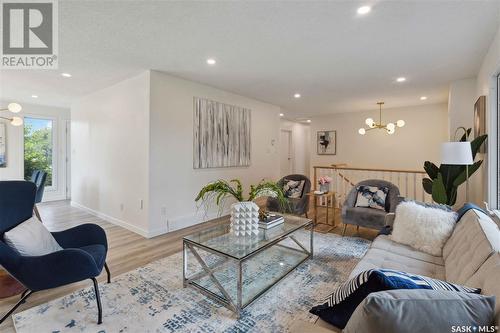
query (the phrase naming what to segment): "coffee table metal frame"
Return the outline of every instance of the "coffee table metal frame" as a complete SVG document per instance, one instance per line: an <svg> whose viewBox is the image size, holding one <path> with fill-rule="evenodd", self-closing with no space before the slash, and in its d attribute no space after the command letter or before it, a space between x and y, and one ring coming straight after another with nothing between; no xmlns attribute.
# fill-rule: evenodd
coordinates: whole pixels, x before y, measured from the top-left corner
<svg viewBox="0 0 500 333"><path fill-rule="evenodd" d="M207 297L220 303L231 311L235 312L239 319L243 309L250 305L261 296L283 279L304 262L313 257L313 239L314 235L313 220L286 233L241 258L238 258L203 245L185 238L183 238L183 288L191 287L199 291ZM306 254L307 256L290 269L278 279L255 295L245 304L243 304L242 295L243 263L272 246L279 246ZM234 261L237 267L237 300L233 299L213 273L228 261ZM197 262L199 263L203 270L187 278L187 261L188 251L192 253ZM310 227L310 250L307 250L305 246L299 242L293 234L299 230ZM196 282L196 280L208 275L214 285L221 293L224 297L220 296L206 288ZM207 264L199 254L195 248L201 249L209 253L219 256L222 259L211 265ZM291 239L301 250L281 244L277 244L288 238Z"/></svg>

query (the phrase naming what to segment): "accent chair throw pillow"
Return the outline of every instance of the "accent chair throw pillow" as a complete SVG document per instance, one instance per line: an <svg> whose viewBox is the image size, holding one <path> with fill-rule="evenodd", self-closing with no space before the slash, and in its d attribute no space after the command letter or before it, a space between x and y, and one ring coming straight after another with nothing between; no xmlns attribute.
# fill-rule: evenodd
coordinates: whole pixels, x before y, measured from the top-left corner
<svg viewBox="0 0 500 333"><path fill-rule="evenodd" d="M356 200L355 207L364 207L377 209L381 210L385 210L385 205L386 199L388 192L388 188L386 187L366 186L362 185L357 188L357 196Z"/></svg>
<svg viewBox="0 0 500 333"><path fill-rule="evenodd" d="M452 233L456 225L457 213L439 208L425 207L414 202L403 202L396 207L395 218L392 233L390 237L393 241L410 246L420 251L436 256L441 256L444 245Z"/></svg>
<svg viewBox="0 0 500 333"><path fill-rule="evenodd" d="M34 216L23 222L14 228L4 233L4 242L10 247L14 249L23 256L40 256L59 251L63 249L57 242L53 236L37 218Z"/></svg>
<svg viewBox="0 0 500 333"><path fill-rule="evenodd" d="M283 190L285 195L285 197L290 198L297 198L297 199L302 197L305 181L303 180L298 181L285 179L284 182Z"/></svg>

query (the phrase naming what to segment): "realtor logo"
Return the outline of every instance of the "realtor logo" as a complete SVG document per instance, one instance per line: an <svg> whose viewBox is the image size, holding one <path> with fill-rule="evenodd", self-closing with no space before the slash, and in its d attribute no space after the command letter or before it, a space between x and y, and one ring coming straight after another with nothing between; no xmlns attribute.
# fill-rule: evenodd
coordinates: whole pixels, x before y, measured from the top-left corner
<svg viewBox="0 0 500 333"><path fill-rule="evenodd" d="M2 2L1 8L2 26L2 50L1 69L57 69L57 48L58 44L57 23L57 1L53 0L33 0L29 2L12 1L6 2Z"/></svg>

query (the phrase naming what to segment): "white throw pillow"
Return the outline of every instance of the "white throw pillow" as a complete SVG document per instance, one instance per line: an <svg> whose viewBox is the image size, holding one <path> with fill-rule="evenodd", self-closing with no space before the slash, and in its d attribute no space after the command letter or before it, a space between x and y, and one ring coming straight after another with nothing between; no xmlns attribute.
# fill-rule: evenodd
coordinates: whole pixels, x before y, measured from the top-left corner
<svg viewBox="0 0 500 333"><path fill-rule="evenodd" d="M4 234L4 240L6 244L17 251L24 256L40 256L59 251L63 249L57 242L53 236L37 218L33 216L29 219L23 222L14 228L5 233Z"/></svg>
<svg viewBox="0 0 500 333"><path fill-rule="evenodd" d="M442 256L442 249L445 243L451 235L456 224L457 213L447 211L437 208L433 208L425 207L414 202L403 202L396 207L395 219L392 233L390 237L393 241L411 246L416 249L434 256Z"/></svg>

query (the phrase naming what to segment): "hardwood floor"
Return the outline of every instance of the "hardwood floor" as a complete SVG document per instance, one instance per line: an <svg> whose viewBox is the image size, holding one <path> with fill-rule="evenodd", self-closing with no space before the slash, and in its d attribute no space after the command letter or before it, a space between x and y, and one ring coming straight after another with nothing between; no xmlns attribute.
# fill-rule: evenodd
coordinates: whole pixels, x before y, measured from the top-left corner
<svg viewBox="0 0 500 333"><path fill-rule="evenodd" d="M221 223L223 220L215 220L150 239L146 239L122 227L116 226L77 208L71 206L69 201L60 201L56 202L45 203L38 206L44 223L50 231L64 230L85 223L96 223L105 229L108 238L109 248L107 260L112 276L116 276L178 252L182 250L182 237L196 231ZM16 312L20 312L29 308L63 296L80 289L91 286L90 280L50 290L34 293L25 304L21 305ZM20 296L0 300L0 315L6 312L18 301ZM378 232L372 230L360 228L358 236L373 240ZM0 332L14 332L12 319L8 318L0 327ZM356 235L356 228L351 226L347 230L346 235ZM339 226L331 232L341 234L343 228ZM105 271L98 279L100 283L105 283ZM318 220L323 218L322 213L318 211ZM314 216L312 210L308 216ZM340 221L339 215L335 217Z"/></svg>

